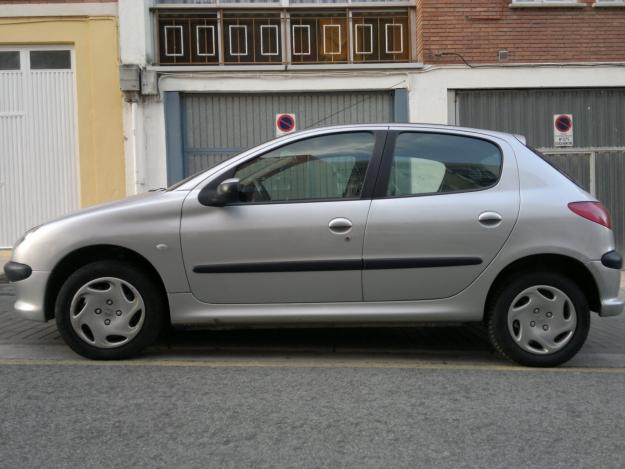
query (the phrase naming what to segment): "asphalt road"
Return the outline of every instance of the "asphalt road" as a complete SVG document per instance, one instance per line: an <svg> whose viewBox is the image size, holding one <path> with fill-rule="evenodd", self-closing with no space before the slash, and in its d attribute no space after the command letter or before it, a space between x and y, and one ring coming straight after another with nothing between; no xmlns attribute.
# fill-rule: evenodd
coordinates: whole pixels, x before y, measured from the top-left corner
<svg viewBox="0 0 625 469"><path fill-rule="evenodd" d="M404 361L370 362L366 360L338 361L318 357L313 360L291 359L196 362L155 362L151 364L84 365L79 363L0 365L0 467L218 467L391 468L528 467L573 468L591 467L618 468L625 466L625 369L539 371L516 368L470 365L430 365Z"/></svg>

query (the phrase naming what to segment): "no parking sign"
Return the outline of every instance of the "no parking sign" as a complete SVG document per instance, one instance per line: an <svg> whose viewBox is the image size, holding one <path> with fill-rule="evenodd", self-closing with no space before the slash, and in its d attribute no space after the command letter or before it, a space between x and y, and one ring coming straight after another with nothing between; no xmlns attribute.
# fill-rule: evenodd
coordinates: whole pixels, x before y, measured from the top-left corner
<svg viewBox="0 0 625 469"><path fill-rule="evenodd" d="M573 114L556 114L554 117L554 147L569 147L573 146Z"/></svg>
<svg viewBox="0 0 625 469"><path fill-rule="evenodd" d="M296 121L295 114L287 113L280 113L276 115L275 127L276 129L276 136L278 137L284 135L289 134L296 131Z"/></svg>

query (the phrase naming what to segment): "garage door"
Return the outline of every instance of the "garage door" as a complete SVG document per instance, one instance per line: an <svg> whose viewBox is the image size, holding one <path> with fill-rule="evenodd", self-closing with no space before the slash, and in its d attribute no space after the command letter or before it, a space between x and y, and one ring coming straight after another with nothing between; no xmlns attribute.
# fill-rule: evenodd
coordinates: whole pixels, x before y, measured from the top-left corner
<svg viewBox="0 0 625 469"><path fill-rule="evenodd" d="M497 130L525 135L529 145L540 149L550 161L592 193L607 206L612 215L617 244L620 250L625 250L625 184L625 108L625 88L615 88L607 89L592 88L588 89L536 89L514 90L456 90L456 122L464 126ZM553 118L555 114L572 114L574 123L574 148L554 148Z"/></svg>
<svg viewBox="0 0 625 469"><path fill-rule="evenodd" d="M76 151L74 77L72 66L72 51L66 48L0 48L0 213L2 217L0 224L0 247L10 247L27 229L79 208L78 168Z"/></svg>
<svg viewBox="0 0 625 469"><path fill-rule="evenodd" d="M275 138L275 116L279 113L292 113L296 115L297 129L301 130L312 127L346 124L389 122L393 120L393 93L388 91L374 92L309 93L220 94L186 94L182 96L181 106L184 141L184 174L188 175L213 166L243 150Z"/></svg>

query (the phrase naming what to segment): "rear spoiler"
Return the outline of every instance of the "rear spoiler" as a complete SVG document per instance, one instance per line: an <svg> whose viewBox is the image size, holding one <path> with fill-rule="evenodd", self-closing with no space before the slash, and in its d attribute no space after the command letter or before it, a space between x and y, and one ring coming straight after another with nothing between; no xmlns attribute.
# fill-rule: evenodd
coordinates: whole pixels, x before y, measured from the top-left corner
<svg viewBox="0 0 625 469"><path fill-rule="evenodd" d="M524 145L527 146L527 141L525 136L517 134L515 134L514 137L518 140Z"/></svg>

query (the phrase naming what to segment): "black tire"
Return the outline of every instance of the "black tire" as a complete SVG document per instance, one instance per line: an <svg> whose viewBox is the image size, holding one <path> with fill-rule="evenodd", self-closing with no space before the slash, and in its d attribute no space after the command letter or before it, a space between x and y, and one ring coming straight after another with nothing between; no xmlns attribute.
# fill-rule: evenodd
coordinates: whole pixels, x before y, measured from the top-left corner
<svg viewBox="0 0 625 469"><path fill-rule="evenodd" d="M151 279L149 274L129 264L114 260L96 261L85 265L69 276L61 288L57 297L55 305L55 318L60 335L72 350L85 357L98 360L117 360L132 357L153 343L158 337L164 326L166 310L163 300L163 296L157 285ZM143 323L138 333L129 342L114 348L104 348L95 346L82 339L73 328L70 319L70 306L73 298L81 287L91 281L103 277L115 277L129 283L138 291L142 298L145 306Z"/></svg>
<svg viewBox="0 0 625 469"><path fill-rule="evenodd" d="M557 366L571 359L581 348L585 342L590 328L590 311L587 299L578 285L561 273L553 272L525 272L509 278L498 287L487 306L486 319L490 341L495 350L505 357L525 366L536 367L550 367ZM562 291L568 296L574 307L577 321L575 329L572 336L563 348L555 352L544 354L531 353L521 348L514 340L508 328L508 313L513 300L526 289L538 285L544 285L554 287Z"/></svg>

